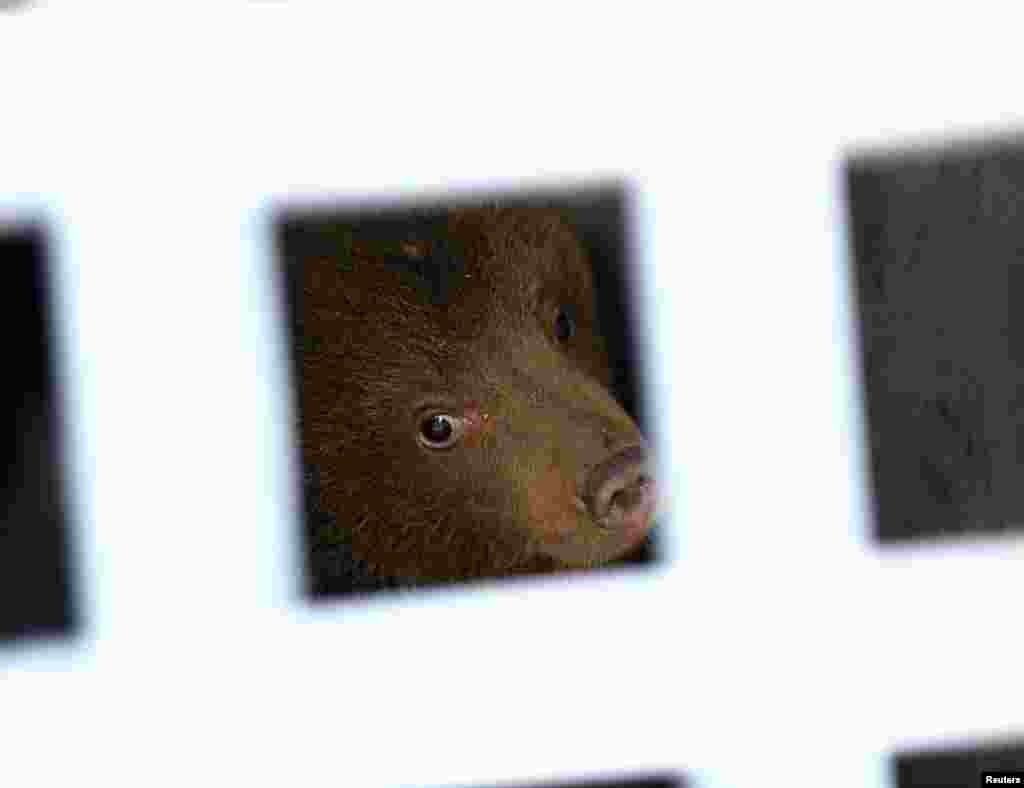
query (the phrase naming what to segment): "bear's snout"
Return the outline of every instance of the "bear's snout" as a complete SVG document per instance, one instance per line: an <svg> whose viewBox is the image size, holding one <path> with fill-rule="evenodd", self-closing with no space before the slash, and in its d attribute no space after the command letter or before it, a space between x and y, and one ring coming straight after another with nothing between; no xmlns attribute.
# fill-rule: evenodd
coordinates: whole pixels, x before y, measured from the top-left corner
<svg viewBox="0 0 1024 788"><path fill-rule="evenodd" d="M657 508L657 491L655 483L653 458L646 446L636 445L619 451L593 468L585 478L581 496L595 522L604 528L627 531L630 536L638 536L647 531L651 524Z"/></svg>

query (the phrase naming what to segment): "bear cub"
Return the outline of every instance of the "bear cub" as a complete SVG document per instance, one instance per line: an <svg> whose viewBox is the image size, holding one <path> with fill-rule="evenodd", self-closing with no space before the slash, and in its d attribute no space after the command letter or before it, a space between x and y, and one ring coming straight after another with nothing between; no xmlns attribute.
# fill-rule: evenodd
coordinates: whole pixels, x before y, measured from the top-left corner
<svg viewBox="0 0 1024 788"><path fill-rule="evenodd" d="M378 217L336 228L315 247L288 259L295 305L302 459L307 472L308 544L314 594L386 586L406 586L594 567L627 555L645 540L662 503L648 446L635 423L610 393L611 369L597 322L593 275L583 247L557 212L546 208L479 205L396 218Z"/></svg>

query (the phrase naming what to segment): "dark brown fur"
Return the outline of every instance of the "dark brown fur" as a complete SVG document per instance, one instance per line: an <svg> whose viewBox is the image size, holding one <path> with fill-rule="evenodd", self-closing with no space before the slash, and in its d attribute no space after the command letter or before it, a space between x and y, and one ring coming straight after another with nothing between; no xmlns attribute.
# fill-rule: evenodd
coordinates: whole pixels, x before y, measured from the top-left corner
<svg viewBox="0 0 1024 788"><path fill-rule="evenodd" d="M610 369L596 321L593 284L584 251L565 224L553 212L486 207L446 213L438 231L383 239L347 233L334 252L303 261L300 296L304 341L300 369L303 461L320 470L321 508L333 513L356 555L377 574L417 581L452 580L596 565L616 557L625 549L573 506L573 494L586 472L616 449L643 441L636 426L608 392ZM462 440L447 450L424 449L415 439L425 406L459 417L467 427ZM576 333L564 344L555 336L555 318L561 305L572 307ZM420 266L448 266L447 276L435 281L408 273Z"/></svg>

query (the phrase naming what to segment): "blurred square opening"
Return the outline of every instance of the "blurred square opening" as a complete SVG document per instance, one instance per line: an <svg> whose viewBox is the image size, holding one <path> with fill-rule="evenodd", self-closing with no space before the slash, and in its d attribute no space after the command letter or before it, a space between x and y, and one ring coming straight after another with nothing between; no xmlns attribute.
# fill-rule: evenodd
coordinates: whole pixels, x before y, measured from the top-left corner
<svg viewBox="0 0 1024 788"><path fill-rule="evenodd" d="M24 638L69 636L75 632L80 621L74 602L69 564L69 540L59 393L55 385L55 358L51 325L50 249L42 226L0 226L0 324L7 339L6 374L0 393L0 560L0 644Z"/></svg>
<svg viewBox="0 0 1024 788"><path fill-rule="evenodd" d="M1024 290L1024 139L1016 137L910 150L861 153L848 158L846 173L853 282L856 290L870 466L874 495L875 537L881 544L1019 532L1024 521L1024 318L1020 305Z"/></svg>
<svg viewBox="0 0 1024 788"><path fill-rule="evenodd" d="M582 187L340 204L286 205L275 216L276 241L286 284L303 473L305 573L312 598L618 566L648 566L659 559L657 521L665 509L647 442L652 420L645 410L634 293L632 190L626 182L612 181Z"/></svg>
<svg viewBox="0 0 1024 788"><path fill-rule="evenodd" d="M904 752L895 755L892 761L892 770L895 788L962 788L966 786L978 786L1008 784L1024 784L1024 739L994 739L987 742L943 748L937 747ZM986 780L986 778L1005 777L1014 773L1022 780L1015 783L1011 780Z"/></svg>

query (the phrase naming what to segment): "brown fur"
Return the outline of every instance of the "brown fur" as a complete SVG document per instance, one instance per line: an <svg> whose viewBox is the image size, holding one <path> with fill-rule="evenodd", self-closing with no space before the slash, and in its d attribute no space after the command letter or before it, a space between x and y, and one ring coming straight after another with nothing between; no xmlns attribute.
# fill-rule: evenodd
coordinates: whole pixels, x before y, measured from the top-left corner
<svg viewBox="0 0 1024 788"><path fill-rule="evenodd" d="M305 462L320 469L321 503L349 533L354 554L378 574L420 581L450 580L587 566L614 559L623 549L573 504L576 487L587 471L616 449L643 441L636 426L608 392L610 369L596 321L593 285L585 252L558 216L542 210L485 208L455 210L446 215L443 237L403 237L386 241L349 235L333 255L303 261L300 306L306 348L301 360L302 445ZM441 243L461 266L445 293L433 299L385 258L428 259ZM416 438L424 405L463 420L465 436L448 450L422 448ZM557 341L554 325L560 304L574 308L575 332L566 344Z"/></svg>

